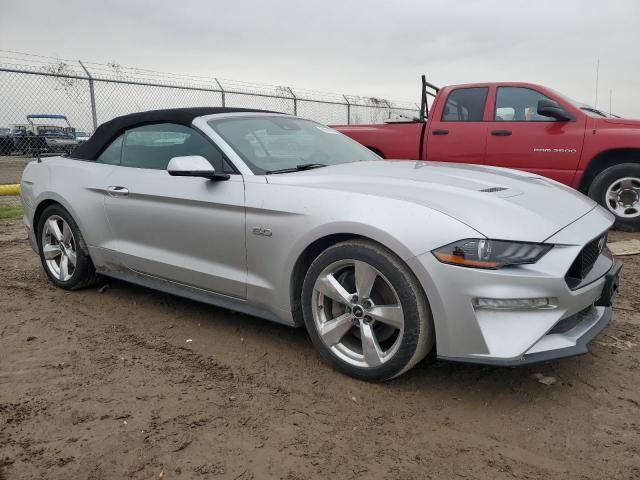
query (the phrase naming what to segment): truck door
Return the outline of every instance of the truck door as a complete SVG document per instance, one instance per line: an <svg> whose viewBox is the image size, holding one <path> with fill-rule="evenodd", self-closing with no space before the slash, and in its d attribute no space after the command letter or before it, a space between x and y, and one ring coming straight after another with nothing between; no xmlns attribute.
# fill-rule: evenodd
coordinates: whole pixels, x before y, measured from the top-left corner
<svg viewBox="0 0 640 480"><path fill-rule="evenodd" d="M533 88L514 86L499 86L496 90L492 118L488 123L486 164L524 170L551 178L566 184L570 184L580 160L585 130L585 120L582 116L570 121L560 121L537 114L537 105L539 100L553 100Z"/></svg>
<svg viewBox="0 0 640 480"><path fill-rule="evenodd" d="M442 107L435 108L429 120L429 128L427 134L425 160L451 162L478 164L484 163L487 134L487 122L483 121L485 110L485 105L489 89L488 87L460 87L447 92L442 92L447 96Z"/></svg>

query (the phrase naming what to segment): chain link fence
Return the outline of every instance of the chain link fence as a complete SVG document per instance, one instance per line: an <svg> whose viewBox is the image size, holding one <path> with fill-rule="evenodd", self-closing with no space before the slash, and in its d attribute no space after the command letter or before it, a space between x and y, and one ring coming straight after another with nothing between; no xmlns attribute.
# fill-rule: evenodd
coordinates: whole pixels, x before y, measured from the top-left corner
<svg viewBox="0 0 640 480"><path fill-rule="evenodd" d="M69 61L0 50L0 155L11 156L21 155L28 156L50 152L70 150L74 143L81 142L94 131L97 125L123 114L152 109L199 106L247 107L293 114L327 124L345 124L378 123L389 120L418 117L419 105L361 96L317 92L284 86L272 86L200 76L169 73L121 66L114 63L104 64L82 61ZM57 137L68 138L69 142L54 139Z"/></svg>
<svg viewBox="0 0 640 480"><path fill-rule="evenodd" d="M98 125L119 115L152 109L205 106L240 107L268 110L292 114L312 119L325 124L349 124L380 123L389 120L418 117L420 108L418 104L361 96L327 93L282 86L272 86L203 76L179 74L127 67L113 63L105 64L83 61L74 61L23 53L0 50L0 218L12 218L20 214L18 184L25 165L35 156L70 151L89 137Z"/></svg>

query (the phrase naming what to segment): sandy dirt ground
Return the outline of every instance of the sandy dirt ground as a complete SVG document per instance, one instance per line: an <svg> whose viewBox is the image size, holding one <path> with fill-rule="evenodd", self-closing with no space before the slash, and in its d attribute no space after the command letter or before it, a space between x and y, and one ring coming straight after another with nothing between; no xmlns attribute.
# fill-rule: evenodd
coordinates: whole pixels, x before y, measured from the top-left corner
<svg viewBox="0 0 640 480"><path fill-rule="evenodd" d="M0 279L0 479L299 479L324 478L355 479L640 479L640 256L626 257L613 323L592 342L589 355L514 369L445 363L421 364L399 379L387 384L366 384L337 373L321 362L302 329L296 330L112 280L102 294L95 288L78 292L59 291L46 281L37 257L27 245L24 229L18 221L0 221L1 274ZM549 385L538 382L535 373L557 380ZM614 233L613 240L632 236Z"/></svg>

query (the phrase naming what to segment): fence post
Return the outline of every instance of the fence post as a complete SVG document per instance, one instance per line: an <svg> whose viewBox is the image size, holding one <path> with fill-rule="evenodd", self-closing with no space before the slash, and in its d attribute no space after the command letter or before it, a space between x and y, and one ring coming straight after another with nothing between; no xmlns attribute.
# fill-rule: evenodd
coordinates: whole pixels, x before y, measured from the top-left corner
<svg viewBox="0 0 640 480"><path fill-rule="evenodd" d="M293 99L294 112L294 116L297 116L297 98L296 96L290 87L286 87L291 95Z"/></svg>
<svg viewBox="0 0 640 480"><path fill-rule="evenodd" d="M97 118L95 97L94 86L93 78L88 70L80 60L77 60L85 72L88 77L89 85L90 97L92 116L92 120L94 132L97 128Z"/></svg>
<svg viewBox="0 0 640 480"><path fill-rule="evenodd" d="M388 118L390 121L391 117L391 105L388 100L385 99L384 102L386 103L388 110Z"/></svg>
<svg viewBox="0 0 640 480"><path fill-rule="evenodd" d="M216 77L215 79L214 77L215 82L216 82L220 89L221 94L222 106L223 108L226 107L225 91L221 84Z"/></svg>
<svg viewBox="0 0 640 480"><path fill-rule="evenodd" d="M346 95L343 94L343 99L344 97L347 107L347 124L350 125L351 123L351 105Z"/></svg>

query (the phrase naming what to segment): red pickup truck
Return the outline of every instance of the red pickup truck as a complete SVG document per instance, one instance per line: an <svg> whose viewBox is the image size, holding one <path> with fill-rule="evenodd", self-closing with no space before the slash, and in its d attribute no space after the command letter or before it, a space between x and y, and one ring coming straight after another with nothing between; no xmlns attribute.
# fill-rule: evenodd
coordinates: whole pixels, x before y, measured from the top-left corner
<svg viewBox="0 0 640 480"><path fill-rule="evenodd" d="M375 125L346 125L333 127L387 159L404 159L483 164L524 170L551 178L585 193L615 214L617 228L628 231L640 231L640 121L619 118L575 101L548 88L533 84L512 82L467 84L437 88L423 78L422 112L420 117L412 120ZM427 109L427 94L434 97L432 107Z"/></svg>

